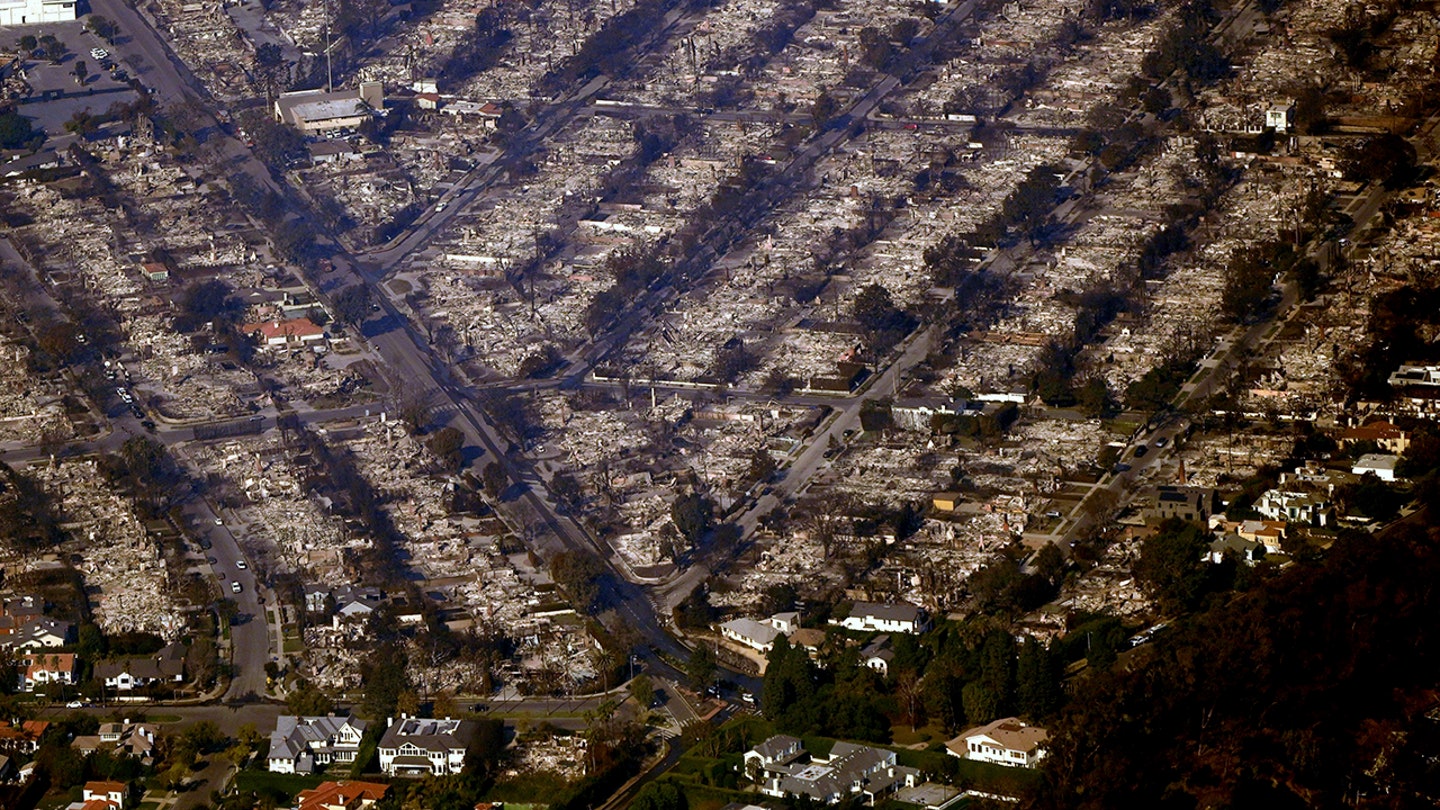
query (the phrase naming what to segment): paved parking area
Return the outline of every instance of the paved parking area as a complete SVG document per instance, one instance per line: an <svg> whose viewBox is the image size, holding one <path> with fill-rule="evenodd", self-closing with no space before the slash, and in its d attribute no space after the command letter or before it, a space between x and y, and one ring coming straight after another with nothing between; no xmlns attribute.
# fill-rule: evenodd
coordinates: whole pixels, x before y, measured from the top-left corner
<svg viewBox="0 0 1440 810"><path fill-rule="evenodd" d="M0 28L0 50L16 49L20 37L53 35L66 45L67 53L58 65L43 59L26 59L24 65L26 79L33 89L32 95L20 103L18 111L53 138L65 134L64 123L83 110L97 116L114 104L131 102L137 97L128 84L112 77L90 53L93 48L103 48L111 53L111 63L115 60L115 49L84 30L84 21ZM77 62L85 62L87 75L83 84L76 81L75 70Z"/></svg>

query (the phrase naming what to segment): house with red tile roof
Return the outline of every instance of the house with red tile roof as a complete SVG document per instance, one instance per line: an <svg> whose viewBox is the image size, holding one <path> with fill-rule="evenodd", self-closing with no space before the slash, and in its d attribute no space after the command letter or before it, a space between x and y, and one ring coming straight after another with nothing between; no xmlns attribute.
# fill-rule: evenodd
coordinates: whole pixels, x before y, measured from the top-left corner
<svg viewBox="0 0 1440 810"><path fill-rule="evenodd" d="M239 329L243 334L255 337L268 347L280 347L290 345L300 345L322 340L325 334L323 327L315 324L307 317L259 322L244 325Z"/></svg>
<svg viewBox="0 0 1440 810"><path fill-rule="evenodd" d="M33 692L37 686L52 683L75 684L76 658L73 653L41 653L25 656L20 659L21 668L20 687L22 691Z"/></svg>
<svg viewBox="0 0 1440 810"><path fill-rule="evenodd" d="M389 788L387 784L352 781L332 782L328 780L313 789L302 791L297 798L296 810L362 810L371 806L385 795Z"/></svg>

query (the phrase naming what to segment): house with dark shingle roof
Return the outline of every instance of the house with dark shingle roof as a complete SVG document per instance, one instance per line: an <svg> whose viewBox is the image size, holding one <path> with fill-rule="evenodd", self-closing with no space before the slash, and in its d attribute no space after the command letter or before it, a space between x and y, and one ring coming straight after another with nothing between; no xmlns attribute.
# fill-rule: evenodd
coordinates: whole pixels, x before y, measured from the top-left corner
<svg viewBox="0 0 1440 810"><path fill-rule="evenodd" d="M270 736L270 744L267 765L269 771L280 773L311 773L319 766L324 766L334 762L348 763L354 761L368 722L348 716L297 716L283 715L277 718L277 726Z"/></svg>
<svg viewBox="0 0 1440 810"><path fill-rule="evenodd" d="M832 619L832 623L837 623L848 629L864 632L869 631L898 632L913 634L920 634L929 629L929 621L922 608L904 602L883 604L856 601L847 617L837 622Z"/></svg>
<svg viewBox="0 0 1440 810"><path fill-rule="evenodd" d="M173 642L152 655L100 661L94 665L94 677L103 679L106 687L120 691L129 691L160 683L179 683L184 681L184 669L185 647Z"/></svg>
<svg viewBox="0 0 1440 810"><path fill-rule="evenodd" d="M805 795L817 801L833 804L857 795L872 806L879 799L890 795L903 787L912 787L919 782L920 772L916 769L898 765L894 751L837 741L827 757L813 757L804 748L800 740L783 734L768 739L744 755L746 774L759 785L761 793L779 798L789 795Z"/></svg>
<svg viewBox="0 0 1440 810"><path fill-rule="evenodd" d="M379 741L378 748L381 771L389 776L446 775L462 772L466 752L475 735L476 723L466 720L417 718L403 716L391 723Z"/></svg>

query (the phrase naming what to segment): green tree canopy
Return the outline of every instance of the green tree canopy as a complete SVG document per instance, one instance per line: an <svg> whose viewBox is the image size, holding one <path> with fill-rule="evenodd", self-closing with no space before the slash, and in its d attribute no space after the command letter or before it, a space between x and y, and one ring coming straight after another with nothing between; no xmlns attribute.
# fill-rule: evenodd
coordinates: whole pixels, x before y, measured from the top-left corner
<svg viewBox="0 0 1440 810"><path fill-rule="evenodd" d="M1142 543L1140 558L1134 568L1135 576L1165 612L1181 612L1196 607L1205 591L1207 579L1207 564L1203 558L1209 547L1209 540L1203 528L1195 524L1172 518L1161 524L1157 532Z"/></svg>

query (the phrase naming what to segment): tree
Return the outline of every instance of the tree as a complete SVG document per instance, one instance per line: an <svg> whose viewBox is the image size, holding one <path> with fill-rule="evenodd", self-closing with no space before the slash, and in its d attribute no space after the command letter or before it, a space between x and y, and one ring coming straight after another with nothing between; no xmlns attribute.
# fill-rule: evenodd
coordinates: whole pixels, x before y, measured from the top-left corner
<svg viewBox="0 0 1440 810"><path fill-rule="evenodd" d="M762 447L757 449L753 455L747 473L747 478L756 483L764 483L769 481L779 468L769 450Z"/></svg>
<svg viewBox="0 0 1440 810"><path fill-rule="evenodd" d="M1416 167L1417 155L1415 148L1402 136L1391 133L1387 133L1352 144L1345 149L1339 162L1341 170L1347 180L1363 182L1378 182L1391 189L1403 186L1412 176Z"/></svg>
<svg viewBox="0 0 1440 810"><path fill-rule="evenodd" d="M1076 394L1077 403L1085 417L1096 418L1112 413L1115 407L1114 399L1104 378L1098 375L1090 377Z"/></svg>
<svg viewBox="0 0 1440 810"><path fill-rule="evenodd" d="M463 464L464 434L457 428L450 426L446 426L435 432L429 439L428 444L431 450L441 462L444 468L451 473L458 472Z"/></svg>
<svg viewBox="0 0 1440 810"><path fill-rule="evenodd" d="M710 601L710 593L703 583L696 586L676 608L676 619L678 624L685 628L696 629L706 629L717 618L717 612Z"/></svg>
<svg viewBox="0 0 1440 810"><path fill-rule="evenodd" d="M407 671L408 662L404 649L393 643L386 643L379 646L361 663L360 672L364 692L360 705L361 714L373 719L394 717L401 694L408 689L409 683Z"/></svg>
<svg viewBox="0 0 1440 810"><path fill-rule="evenodd" d="M1286 268L1278 266L1262 249L1248 249L1239 251L1232 256L1225 270L1221 301L1222 312L1231 320L1243 322L1252 320L1261 315L1271 295L1274 276Z"/></svg>
<svg viewBox="0 0 1440 810"><path fill-rule="evenodd" d="M695 690L702 690L711 685L718 671L718 667L714 652L705 643L700 643L692 651L687 662L685 670L688 682Z"/></svg>
<svg viewBox="0 0 1440 810"><path fill-rule="evenodd" d="M851 305L851 314L855 321L868 331L875 332L886 330L897 327L904 315L894 303L891 295L887 288L878 283L873 283L861 289Z"/></svg>
<svg viewBox="0 0 1440 810"><path fill-rule="evenodd" d="M822 87L811 108L811 114L813 125L818 129L825 127L839 109L839 103L827 89Z"/></svg>
<svg viewBox="0 0 1440 810"><path fill-rule="evenodd" d="M84 60L77 60L72 71L76 79L77 83L83 86L88 74L88 66Z"/></svg>
<svg viewBox="0 0 1440 810"><path fill-rule="evenodd" d="M789 582L778 582L768 586L760 593L760 615L771 616L775 614L795 610L799 594L795 585Z"/></svg>
<svg viewBox="0 0 1440 810"><path fill-rule="evenodd" d="M994 689L977 680L966 684L962 690L962 701L967 722L973 724L983 724L988 723L1000 716L1001 708L1000 696L996 693Z"/></svg>
<svg viewBox="0 0 1440 810"><path fill-rule="evenodd" d="M1356 483L1343 487L1339 494L1338 499L1345 504L1347 513L1360 514L1383 523L1393 520L1398 514L1400 509L1409 499L1407 495L1373 474L1366 474Z"/></svg>
<svg viewBox="0 0 1440 810"><path fill-rule="evenodd" d="M1174 613L1194 608L1205 591L1207 564L1203 558L1209 546L1205 531L1198 525L1173 518L1162 523L1156 533L1143 542L1139 559L1134 568L1134 574L1149 594L1156 599L1163 611Z"/></svg>
<svg viewBox="0 0 1440 810"><path fill-rule="evenodd" d="M364 321L371 311L371 302L369 286L362 284L356 284L347 287L336 293L332 300L332 304L336 317L340 320L353 326L357 326Z"/></svg>
<svg viewBox="0 0 1440 810"><path fill-rule="evenodd" d="M107 17L92 13L86 17L86 28L96 36L108 43L113 44L115 38L118 33L118 26Z"/></svg>
<svg viewBox="0 0 1440 810"><path fill-rule="evenodd" d="M552 476L549 486L549 490L559 504L568 507L574 507L578 505L583 497L583 489L573 474L565 471L559 471Z"/></svg>
<svg viewBox="0 0 1440 810"><path fill-rule="evenodd" d="M257 158L267 165L271 170L277 172L284 171L292 161L305 154L305 140L303 134L291 125L275 121L266 111L257 111L242 116L241 123L253 142L252 150Z"/></svg>
<svg viewBox="0 0 1440 810"><path fill-rule="evenodd" d="M21 36L18 41L18 45L21 50L27 53L35 51L38 47L38 41L35 35L27 34Z"/></svg>
<svg viewBox="0 0 1440 810"><path fill-rule="evenodd" d="M1048 164L1044 164L1033 168L1027 178L1003 201L1001 213L1002 224L1007 231L1012 228L1018 229L1032 244L1036 244L1048 224L1051 212L1057 200L1063 168Z"/></svg>
<svg viewBox="0 0 1440 810"><path fill-rule="evenodd" d="M1020 650L1016 670L1016 700L1018 712L1034 721L1043 720L1059 709L1063 700L1063 693L1060 686L1063 670L1056 658L1047 647L1032 637L1027 637Z"/></svg>
<svg viewBox="0 0 1440 810"><path fill-rule="evenodd" d="M598 609L601 595L601 584L605 571L599 560L591 554L579 552L564 551L557 554L551 559L549 566L552 577L570 599L575 608L582 613L590 613Z"/></svg>
<svg viewBox="0 0 1440 810"><path fill-rule="evenodd" d="M482 470L482 485L487 496L492 500L498 500L509 485L509 478L502 467L498 462L490 461Z"/></svg>
<svg viewBox="0 0 1440 810"><path fill-rule="evenodd" d="M26 145L35 137L36 133L31 124L30 120L13 111L0 113L0 147L7 149L17 149Z"/></svg>
<svg viewBox="0 0 1440 810"><path fill-rule="evenodd" d="M715 377L722 382L729 383L755 366L758 360L754 353L748 350L743 340L737 336L730 339L720 346L715 355Z"/></svg>
<svg viewBox="0 0 1440 810"><path fill-rule="evenodd" d="M668 780L662 780L646 784L637 794L629 806L631 810L688 810L688 801L684 792L674 783Z"/></svg>
<svg viewBox="0 0 1440 810"><path fill-rule="evenodd" d="M655 688L647 675L638 675L630 681L628 691L642 711L649 709L655 698Z"/></svg>
<svg viewBox="0 0 1440 810"><path fill-rule="evenodd" d="M309 682L303 682L298 688L290 692L286 698L286 706L291 714L302 716L322 716L334 710L335 706L334 701L324 692Z"/></svg>
<svg viewBox="0 0 1440 810"><path fill-rule="evenodd" d="M698 545L710 529L713 518L713 505L709 499L698 493L691 493L678 498L672 505L672 519L676 527L692 545Z"/></svg>
<svg viewBox="0 0 1440 810"><path fill-rule="evenodd" d="M67 54L68 50L64 43L60 41L52 35L46 35L41 37L40 42L44 55L52 64L58 64L62 62Z"/></svg>
<svg viewBox="0 0 1440 810"><path fill-rule="evenodd" d="M273 100L277 94L283 79L288 72L288 65L284 59L282 50L277 43L263 43L257 47L255 57L255 72L257 80L264 91L268 100Z"/></svg>

